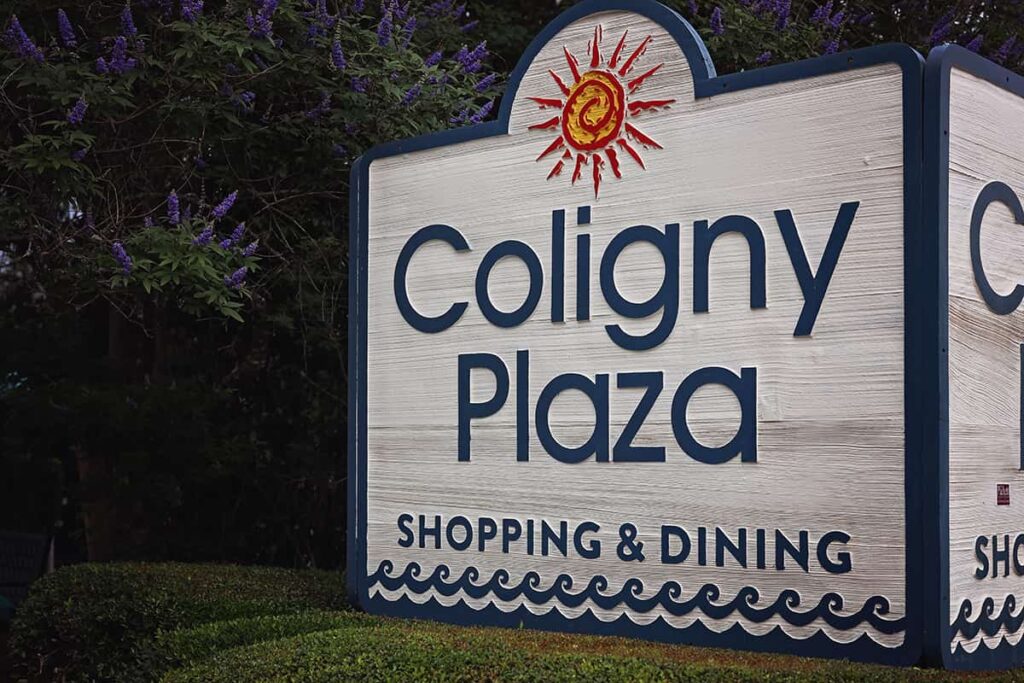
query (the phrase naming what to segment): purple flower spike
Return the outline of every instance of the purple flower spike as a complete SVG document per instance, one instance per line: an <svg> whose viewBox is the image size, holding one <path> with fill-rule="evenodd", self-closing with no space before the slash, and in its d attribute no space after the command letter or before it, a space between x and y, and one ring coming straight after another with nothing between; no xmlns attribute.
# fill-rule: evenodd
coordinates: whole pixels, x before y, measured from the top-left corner
<svg viewBox="0 0 1024 683"><path fill-rule="evenodd" d="M833 29L838 29L842 25L845 18L845 12L841 10L830 18L828 24Z"/></svg>
<svg viewBox="0 0 1024 683"><path fill-rule="evenodd" d="M97 73L102 74L106 74L110 71L107 62L103 57L99 57L96 61L96 69Z"/></svg>
<svg viewBox="0 0 1024 683"><path fill-rule="evenodd" d="M338 40L334 40L331 47L331 56L333 67L340 72L345 70L347 63L343 53L341 45Z"/></svg>
<svg viewBox="0 0 1024 683"><path fill-rule="evenodd" d="M442 56L442 51L438 50L428 56L424 63L427 68L435 66L441 62Z"/></svg>
<svg viewBox="0 0 1024 683"><path fill-rule="evenodd" d="M418 83L407 90L400 103L404 106L410 105L419 95L421 91L421 86Z"/></svg>
<svg viewBox="0 0 1024 683"><path fill-rule="evenodd" d="M181 15L184 20L189 23L193 23L198 20L201 15L203 8L203 0L181 0Z"/></svg>
<svg viewBox="0 0 1024 683"><path fill-rule="evenodd" d="M1004 41L992 57L993 61L1002 64L1006 62L1016 42L1016 36L1012 36Z"/></svg>
<svg viewBox="0 0 1024 683"><path fill-rule="evenodd" d="M949 33L953 17L952 13L947 13L940 18L932 28L929 38L930 45L934 46L944 42Z"/></svg>
<svg viewBox="0 0 1024 683"><path fill-rule="evenodd" d="M82 148L72 152L71 157L73 161L80 162L84 160L88 152L88 148Z"/></svg>
<svg viewBox="0 0 1024 683"><path fill-rule="evenodd" d="M716 6L711 14L710 25L712 32L715 36L721 36L725 31L725 27L722 15L722 9L718 6Z"/></svg>
<svg viewBox="0 0 1024 683"><path fill-rule="evenodd" d="M135 25L131 9L130 3L126 3L121 14L121 19L122 31L124 35L132 37L137 34L137 28Z"/></svg>
<svg viewBox="0 0 1024 683"><path fill-rule="evenodd" d="M105 63L110 72L118 74L123 74L133 69L137 63L135 59L127 56L127 39L123 36L118 36L114 42L109 61ZM101 69L97 60L97 70Z"/></svg>
<svg viewBox="0 0 1024 683"><path fill-rule="evenodd" d="M757 56L755 61L757 65L764 65L768 63L772 60L773 55L771 51L766 51Z"/></svg>
<svg viewBox="0 0 1024 683"><path fill-rule="evenodd" d="M169 221L172 225L178 225L180 222L180 203L175 191L173 189L167 197L167 214Z"/></svg>
<svg viewBox="0 0 1024 683"><path fill-rule="evenodd" d="M73 126L77 126L81 124L84 118L88 105L84 97L80 97L72 109L67 113L67 122Z"/></svg>
<svg viewBox="0 0 1024 683"><path fill-rule="evenodd" d="M245 223L241 221L232 232L229 238L233 244L238 244L241 240L244 235L246 228Z"/></svg>
<svg viewBox="0 0 1024 683"><path fill-rule="evenodd" d="M476 91L481 93L493 86L497 79L497 73L492 73L482 79L476 84L475 89Z"/></svg>
<svg viewBox="0 0 1024 683"><path fill-rule="evenodd" d="M393 22L392 13L389 8L384 14L378 26L377 35L377 42L379 46L383 47L388 45L391 39L393 28Z"/></svg>
<svg viewBox="0 0 1024 683"><path fill-rule="evenodd" d="M838 39L832 39L824 43L822 47L822 55L828 55L835 54L839 48L839 44Z"/></svg>
<svg viewBox="0 0 1024 683"><path fill-rule="evenodd" d="M193 246L207 246L212 240L214 231L212 226L208 226L203 230L192 241Z"/></svg>
<svg viewBox="0 0 1024 683"><path fill-rule="evenodd" d="M77 41L74 29L67 15L63 9L58 9L57 15L58 19L58 26L59 34L63 43L67 48L72 49L77 47Z"/></svg>
<svg viewBox="0 0 1024 683"><path fill-rule="evenodd" d="M5 34L5 40L12 49L16 50L20 57L33 60L40 63L45 61L45 57L42 51L31 39L23 29L17 16L12 14L8 28Z"/></svg>
<svg viewBox="0 0 1024 683"><path fill-rule="evenodd" d="M370 83L370 78L365 76L363 77L353 77L351 81L351 89L357 93L366 93Z"/></svg>
<svg viewBox="0 0 1024 683"><path fill-rule="evenodd" d="M147 216L145 217L144 218L144 223L143 221L144 228L153 228L154 226L154 222L152 218L153 217Z"/></svg>
<svg viewBox="0 0 1024 683"><path fill-rule="evenodd" d="M128 255L120 241L115 241L112 246L112 253L115 259L122 268L124 275L128 275L131 273L133 265L132 259Z"/></svg>
<svg viewBox="0 0 1024 683"><path fill-rule="evenodd" d="M791 0L779 0L776 9L777 18L775 28L778 32L787 29L789 18L791 7Z"/></svg>
<svg viewBox="0 0 1024 683"><path fill-rule="evenodd" d="M494 105L494 101L492 100L484 104L477 113L470 117L469 122L473 124L479 124L489 115Z"/></svg>
<svg viewBox="0 0 1024 683"><path fill-rule="evenodd" d="M983 42L983 35L979 34L966 45L966 49L970 51L975 53L979 52Z"/></svg>
<svg viewBox="0 0 1024 683"><path fill-rule="evenodd" d="M233 191L222 200L212 211L212 215L217 219L222 219L228 213L235 202L238 193L237 191Z"/></svg>
<svg viewBox="0 0 1024 683"><path fill-rule="evenodd" d="M353 12L360 13L364 11L365 7L365 0L354 0L352 7Z"/></svg>
<svg viewBox="0 0 1024 683"><path fill-rule="evenodd" d="M832 0L830 0L817 8L811 15L810 20L812 23L821 24L825 23L831 15L833 4Z"/></svg>
<svg viewBox="0 0 1024 683"><path fill-rule="evenodd" d="M258 248L258 240L252 242L246 246L242 253L243 257L249 258L254 256Z"/></svg>
<svg viewBox="0 0 1024 683"><path fill-rule="evenodd" d="M247 267L243 266L236 270L229 276L224 278L224 282L226 286L232 289L237 289L241 287L244 282L247 275Z"/></svg>

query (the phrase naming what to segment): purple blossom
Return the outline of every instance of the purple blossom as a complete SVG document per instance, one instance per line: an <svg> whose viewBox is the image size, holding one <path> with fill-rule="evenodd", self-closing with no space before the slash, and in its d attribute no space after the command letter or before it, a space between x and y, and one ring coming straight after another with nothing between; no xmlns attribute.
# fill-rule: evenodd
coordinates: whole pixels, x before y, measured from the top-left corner
<svg viewBox="0 0 1024 683"><path fill-rule="evenodd" d="M357 93L366 93L370 84L370 79L367 75L362 77L352 77L351 82L351 89Z"/></svg>
<svg viewBox="0 0 1024 683"><path fill-rule="evenodd" d="M88 152L88 148L81 148L72 152L71 157L73 161L79 162L83 161L86 156Z"/></svg>
<svg viewBox="0 0 1024 683"><path fill-rule="evenodd" d="M830 40L825 42L822 47L822 55L828 55L835 54L839 48L839 44L838 39L834 38Z"/></svg>
<svg viewBox="0 0 1024 683"><path fill-rule="evenodd" d="M486 41L482 41L471 51L464 45L455 55L453 59L462 66L463 71L467 73L474 73L478 71L482 68L482 61L487 58L489 54L486 45Z"/></svg>
<svg viewBox="0 0 1024 683"><path fill-rule="evenodd" d="M688 9L690 10L691 16L695 17L698 15L699 9L696 0L688 0Z"/></svg>
<svg viewBox="0 0 1024 683"><path fill-rule="evenodd" d="M63 9L58 9L57 15L58 21L58 28L59 34L64 45L68 48L73 48L77 47L77 41L74 29L67 15Z"/></svg>
<svg viewBox="0 0 1024 683"><path fill-rule="evenodd" d="M331 58L334 68L340 72L345 70L347 63L343 53L341 45L338 40L334 40L331 47Z"/></svg>
<svg viewBox="0 0 1024 683"><path fill-rule="evenodd" d="M118 36L115 40L112 48L109 60L104 63L105 68L113 73L119 74L123 74L133 69L137 63L135 59L127 56L127 39L123 36ZM101 69L100 60L97 60L97 70L101 73L107 73Z"/></svg>
<svg viewBox="0 0 1024 683"><path fill-rule="evenodd" d="M1012 36L1003 42L996 52L992 57L993 61L1003 65L1007 61L1016 41L1016 36Z"/></svg>
<svg viewBox="0 0 1024 683"><path fill-rule="evenodd" d="M126 2L121 14L121 19L122 33L127 36L135 36L137 33L137 28L134 22L130 4Z"/></svg>
<svg viewBox="0 0 1024 683"><path fill-rule="evenodd" d="M443 55L441 50L437 50L427 57L428 58L424 61L424 65L429 68L435 66L441 62Z"/></svg>
<svg viewBox="0 0 1024 683"><path fill-rule="evenodd" d="M12 49L16 50L20 57L33 60L40 63L46 60L42 51L31 39L23 29L17 16L12 14L8 28L5 34L5 40Z"/></svg>
<svg viewBox="0 0 1024 683"><path fill-rule="evenodd" d="M84 118L88 105L84 97L80 97L77 101L74 106L67 114L67 122L73 126L77 126L81 124Z"/></svg>
<svg viewBox="0 0 1024 683"><path fill-rule="evenodd" d="M460 32L467 33L473 31L479 24L479 20L473 20L464 25L460 27Z"/></svg>
<svg viewBox="0 0 1024 683"><path fill-rule="evenodd" d="M725 28L722 16L722 11L720 7L716 6L711 14L710 25L712 32L715 36L720 36L725 32Z"/></svg>
<svg viewBox="0 0 1024 683"><path fill-rule="evenodd" d="M811 15L810 19L811 23L822 24L829 20L832 12L833 6L832 0L830 0L817 8Z"/></svg>
<svg viewBox="0 0 1024 683"><path fill-rule="evenodd" d="M232 232L229 238L233 244L239 243L244 235L246 227L244 222L240 222Z"/></svg>
<svg viewBox="0 0 1024 683"><path fill-rule="evenodd" d="M182 213L182 219L186 221L190 221L192 217L192 208L191 204L187 205Z"/></svg>
<svg viewBox="0 0 1024 683"><path fill-rule="evenodd" d="M472 124L477 124L482 122L490 113L494 105L494 101L490 100L482 106L478 112L469 118L469 122Z"/></svg>
<svg viewBox="0 0 1024 683"><path fill-rule="evenodd" d="M409 88L403 96L401 103L404 107L410 105L419 95L421 91L421 84L416 84Z"/></svg>
<svg viewBox="0 0 1024 683"><path fill-rule="evenodd" d="M181 5L180 9L182 19L189 23L193 23L198 20L201 15L203 8L203 0L181 0Z"/></svg>
<svg viewBox="0 0 1024 683"><path fill-rule="evenodd" d="M952 13L947 13L940 18L932 28L929 38L929 45L934 46L944 42L949 33L953 17Z"/></svg>
<svg viewBox="0 0 1024 683"><path fill-rule="evenodd" d="M872 12L867 12L856 21L860 25L866 25L872 23L876 15Z"/></svg>
<svg viewBox="0 0 1024 683"><path fill-rule="evenodd" d="M277 8L278 0L264 0L254 17L251 10L247 10L245 21L246 25L249 30L252 37L263 38L270 36L272 32L272 16Z"/></svg>
<svg viewBox="0 0 1024 683"><path fill-rule="evenodd" d="M121 242L119 241L115 241L112 246L112 253L115 259L122 268L124 275L128 275L131 273L133 265L132 260L125 250Z"/></svg>
<svg viewBox="0 0 1024 683"><path fill-rule="evenodd" d="M775 28L778 31L782 31L787 28L791 7L791 0L778 0L775 9L777 17Z"/></svg>
<svg viewBox="0 0 1024 683"><path fill-rule="evenodd" d="M830 18L828 22L829 26L833 29L838 29L842 25L845 18L845 12L841 10L834 15Z"/></svg>
<svg viewBox="0 0 1024 683"><path fill-rule="evenodd" d="M244 282L248 272L247 267L242 266L231 274L230 276L224 278L224 282L226 286L232 289L237 289L241 287Z"/></svg>
<svg viewBox="0 0 1024 683"><path fill-rule="evenodd" d="M764 65L770 62L773 57L773 53L770 51L765 51L758 55L755 61L757 65Z"/></svg>
<svg viewBox="0 0 1024 683"><path fill-rule="evenodd" d="M352 7L352 11L356 13L360 13L364 11L365 7L365 0L354 0Z"/></svg>
<svg viewBox="0 0 1024 683"><path fill-rule="evenodd" d="M180 203L175 191L173 189L167 197L167 215L169 222L173 225L178 225L180 222Z"/></svg>
<svg viewBox="0 0 1024 683"><path fill-rule="evenodd" d="M239 93L236 100L238 105L243 109L249 111L253 109L255 104L256 96L254 92L246 90Z"/></svg>
<svg viewBox="0 0 1024 683"><path fill-rule="evenodd" d="M107 74L109 70L107 63L104 57L100 56L96 61L96 69L97 73L102 74Z"/></svg>
<svg viewBox="0 0 1024 683"><path fill-rule="evenodd" d="M983 41L983 35L979 34L974 38L965 46L967 50L977 53L980 49Z"/></svg>
<svg viewBox="0 0 1024 683"><path fill-rule="evenodd" d="M403 49L409 46L417 25L417 20L415 16L410 16L403 27L402 32L403 36L402 41L402 45Z"/></svg>
<svg viewBox="0 0 1024 683"><path fill-rule="evenodd" d="M145 216L143 222L144 228L154 228L154 221L151 216Z"/></svg>
<svg viewBox="0 0 1024 683"><path fill-rule="evenodd" d="M258 240L252 242L243 249L242 253L243 257L249 258L254 256L258 248L259 243Z"/></svg>
<svg viewBox="0 0 1024 683"><path fill-rule="evenodd" d="M213 218L222 219L229 212L236 200L238 192L236 190L227 195L212 211Z"/></svg>
<svg viewBox="0 0 1024 683"><path fill-rule="evenodd" d="M497 79L497 73L491 73L476 84L475 89L478 92L483 92L493 86Z"/></svg>
<svg viewBox="0 0 1024 683"><path fill-rule="evenodd" d="M208 225L191 241L194 246L207 246L212 240L214 232L213 227Z"/></svg>
<svg viewBox="0 0 1024 683"><path fill-rule="evenodd" d="M348 156L348 150L345 145L340 143L335 143L332 148L332 154L336 157L343 158Z"/></svg>
<svg viewBox="0 0 1024 683"><path fill-rule="evenodd" d="M391 39L393 28L393 19L390 7L383 15L377 29L377 42L379 46L383 47L388 45Z"/></svg>
<svg viewBox="0 0 1024 683"><path fill-rule="evenodd" d="M465 107L450 118L450 123L453 125L461 125L467 122L470 115L468 107Z"/></svg>

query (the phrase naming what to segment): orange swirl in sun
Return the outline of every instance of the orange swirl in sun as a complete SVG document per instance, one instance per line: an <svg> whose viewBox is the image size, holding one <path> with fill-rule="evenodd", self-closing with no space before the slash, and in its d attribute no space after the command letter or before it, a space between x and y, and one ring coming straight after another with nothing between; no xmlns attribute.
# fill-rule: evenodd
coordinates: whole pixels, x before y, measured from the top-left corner
<svg viewBox="0 0 1024 683"><path fill-rule="evenodd" d="M579 80L571 88L563 109L561 120L563 132L566 140L576 149L588 151L603 148L617 137L625 120L625 98L623 87L615 77L603 71L591 71L582 75Z"/></svg>

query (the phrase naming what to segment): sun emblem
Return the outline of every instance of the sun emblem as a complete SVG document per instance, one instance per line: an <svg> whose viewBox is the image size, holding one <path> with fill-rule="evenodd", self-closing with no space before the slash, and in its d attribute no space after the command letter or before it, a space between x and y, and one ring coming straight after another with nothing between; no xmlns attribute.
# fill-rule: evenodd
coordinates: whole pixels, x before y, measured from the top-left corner
<svg viewBox="0 0 1024 683"><path fill-rule="evenodd" d="M623 33L606 63L600 50L604 30L598 25L588 46L589 70L582 72L579 61L566 46L563 50L572 79L570 85L553 69L549 73L563 98L529 97L543 110L555 108L560 110L559 114L529 127L530 130L556 130L558 134L535 160L540 161L558 153L558 158L548 175L548 179L559 176L568 165L573 165L572 185L582 178L585 166L589 165L596 197L599 191L606 162L616 178L622 177L619 153L625 153L644 170L645 165L638 147L642 149L662 149L661 145L637 128L631 121L643 113L668 107L675 99L641 100L634 95L664 64L660 63L629 79L653 40L651 35L646 36L627 57L625 53L628 30Z"/></svg>

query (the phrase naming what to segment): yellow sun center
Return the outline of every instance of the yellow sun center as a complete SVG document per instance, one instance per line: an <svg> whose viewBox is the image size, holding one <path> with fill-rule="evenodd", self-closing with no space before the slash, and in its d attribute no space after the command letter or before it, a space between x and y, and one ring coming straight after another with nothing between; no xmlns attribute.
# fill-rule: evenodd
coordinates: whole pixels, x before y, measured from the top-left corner
<svg viewBox="0 0 1024 683"><path fill-rule="evenodd" d="M623 88L616 77L606 71L590 71L580 77L579 81L572 86L563 109L562 126L565 139L578 150L591 151L602 148L616 138L625 119L625 98Z"/></svg>

